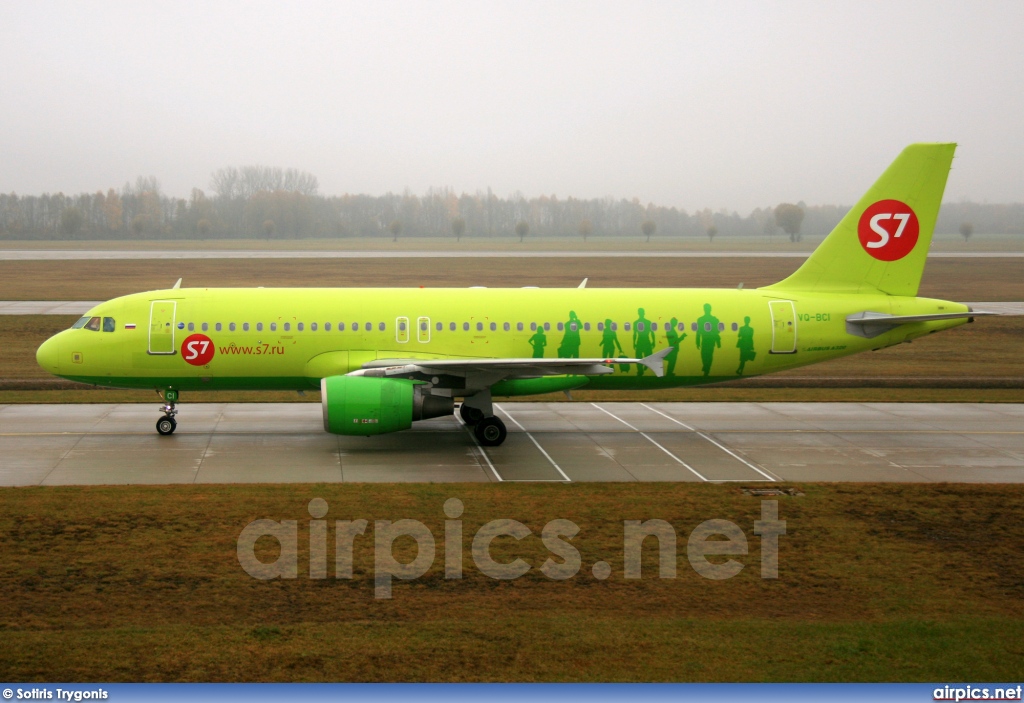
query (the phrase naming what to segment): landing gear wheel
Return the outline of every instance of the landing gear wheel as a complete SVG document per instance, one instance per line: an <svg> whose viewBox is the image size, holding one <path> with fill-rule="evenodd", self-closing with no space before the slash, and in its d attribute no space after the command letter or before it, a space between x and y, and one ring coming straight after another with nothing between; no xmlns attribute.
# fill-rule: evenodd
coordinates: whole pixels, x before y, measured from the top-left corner
<svg viewBox="0 0 1024 703"><path fill-rule="evenodd" d="M469 406L462 402L459 409L460 416L465 423L469 426L476 426L480 421L484 419L484 414L480 409Z"/></svg>
<svg viewBox="0 0 1024 703"><path fill-rule="evenodd" d="M507 436L507 431L505 425L499 418L492 416L480 420L474 427L474 433L479 442L485 446L499 446L504 442Z"/></svg>
<svg viewBox="0 0 1024 703"><path fill-rule="evenodd" d="M157 431L160 435L167 436L173 434L176 428L176 422L174 418L170 416L166 416L159 419L156 424Z"/></svg>

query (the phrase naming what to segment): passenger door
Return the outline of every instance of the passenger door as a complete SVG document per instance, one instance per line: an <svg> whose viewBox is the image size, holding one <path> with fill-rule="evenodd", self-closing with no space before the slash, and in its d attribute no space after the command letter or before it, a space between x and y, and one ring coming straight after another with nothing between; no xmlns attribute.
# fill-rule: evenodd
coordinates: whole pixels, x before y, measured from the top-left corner
<svg viewBox="0 0 1024 703"><path fill-rule="evenodd" d="M786 354L795 353L797 340L795 307L792 301L769 301L772 320L772 341L771 354Z"/></svg>
<svg viewBox="0 0 1024 703"><path fill-rule="evenodd" d="M175 327L176 301L158 300L151 302L148 341L148 353L152 355L171 355L176 352L175 343Z"/></svg>

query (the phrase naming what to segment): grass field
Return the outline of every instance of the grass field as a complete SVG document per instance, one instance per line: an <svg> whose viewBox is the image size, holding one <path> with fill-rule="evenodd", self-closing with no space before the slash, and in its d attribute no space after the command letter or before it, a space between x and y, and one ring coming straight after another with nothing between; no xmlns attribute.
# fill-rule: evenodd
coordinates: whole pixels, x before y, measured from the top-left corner
<svg viewBox="0 0 1024 703"><path fill-rule="evenodd" d="M780 538L779 579L760 579L760 538L752 534L762 501L734 487L684 484L456 485L299 485L0 489L0 586L5 597L0 600L0 679L23 681L480 681L1012 681L1024 678L1024 523L1024 486L802 485L803 496L777 498L787 533ZM420 519L437 538L437 556L429 572L412 582L395 581L391 601L373 598L373 520ZM236 541L244 525L258 518L298 520L298 579L258 581L245 574L236 558ZM354 543L354 579L308 579L307 502L315 496L328 501L327 521L361 518L371 522L366 534ZM688 565L685 544L690 531L707 519L728 519L743 529L750 548L739 576L717 582L702 578ZM645 542L643 579L623 579L623 519L666 519L679 534L677 579L657 579L656 541ZM534 568L516 581L494 581L475 568L468 545L481 524L499 518L519 519L534 533L520 542L500 537L491 551L500 562L522 557ZM570 519L582 529L573 542L582 555L582 571L567 581L551 581L536 569L549 556L539 538L541 528L552 519ZM452 496L463 500L465 579L444 580L444 502ZM414 558L415 545L401 537L394 552L402 562ZM611 564L611 578L598 582L590 568L599 559ZM273 560L278 548L270 539L256 544L263 561Z"/></svg>
<svg viewBox="0 0 1024 703"><path fill-rule="evenodd" d="M749 251L779 251L810 252L821 242L824 237L807 235L799 242L790 242L787 235L747 237L718 237L712 241L702 237L652 237L649 243L638 233L633 236L609 237L590 237L585 241L578 237L527 237L521 244L515 236L465 237L459 242L453 237L402 237L395 243L390 236L375 238L300 239L112 240L53 240L37 241L0 238L0 249L40 250L44 249L143 250L281 250L298 251L321 250L344 251L500 251L512 254L533 251L717 251L726 252ZM965 242L960 235L939 234L933 237L932 251L995 252L1024 251L1024 236L978 233Z"/></svg>

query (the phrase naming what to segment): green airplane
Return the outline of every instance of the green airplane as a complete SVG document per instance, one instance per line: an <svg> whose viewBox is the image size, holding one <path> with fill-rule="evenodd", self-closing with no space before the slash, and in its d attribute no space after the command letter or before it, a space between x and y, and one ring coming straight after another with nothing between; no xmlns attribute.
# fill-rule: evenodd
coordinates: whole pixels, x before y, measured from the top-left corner
<svg viewBox="0 0 1024 703"><path fill-rule="evenodd" d="M156 426L161 435L172 435L181 390L321 390L324 427L330 433L371 436L410 428L413 421L454 414L456 408L481 444L495 447L504 441L507 429L493 411L492 396L519 396L577 389L642 390L710 383L784 370L896 344L968 322L975 314L964 304L916 297L954 151L955 144L917 144L908 146L798 270L780 283L757 289L417 289L374 288L356 289L173 288L120 297L96 306L70 328L45 341L37 351L37 362L49 372L71 380L108 387L157 389L165 403Z"/></svg>

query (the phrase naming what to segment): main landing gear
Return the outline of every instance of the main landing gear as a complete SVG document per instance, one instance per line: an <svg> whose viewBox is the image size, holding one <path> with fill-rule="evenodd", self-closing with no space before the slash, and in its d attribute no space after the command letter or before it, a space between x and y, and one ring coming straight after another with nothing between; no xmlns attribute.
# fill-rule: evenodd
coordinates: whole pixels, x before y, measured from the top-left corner
<svg viewBox="0 0 1024 703"><path fill-rule="evenodd" d="M477 440L484 446L499 446L504 442L507 436L507 430L501 419L493 415L485 415L484 410L468 405L464 402L459 409L460 416L467 426L472 427Z"/></svg>
<svg viewBox="0 0 1024 703"><path fill-rule="evenodd" d="M164 414L156 423L156 429L159 434L165 436L172 435L176 428L176 421L174 417L178 412L175 408L176 401L178 400L178 390L169 389L163 392L165 403L161 408Z"/></svg>

